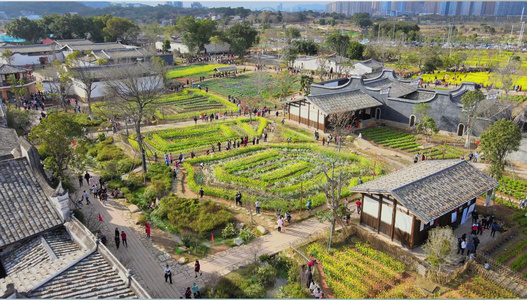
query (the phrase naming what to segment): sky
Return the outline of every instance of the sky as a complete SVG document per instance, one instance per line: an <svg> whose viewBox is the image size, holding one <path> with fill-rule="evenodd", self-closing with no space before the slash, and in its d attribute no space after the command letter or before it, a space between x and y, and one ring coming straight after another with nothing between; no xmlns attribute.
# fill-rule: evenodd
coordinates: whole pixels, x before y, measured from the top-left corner
<svg viewBox="0 0 527 300"><path fill-rule="evenodd" d="M302 1L278 1L274 0L264 1L252 1L242 0L220 1L202 1L196 0L204 6L209 7L237 7L241 6L245 8L254 9L269 7L276 8L282 2L283 9L286 10L297 5L316 4L325 5L331 2L329 1L316 1L312 0ZM125 1L124 2L131 3L136 2L140 3L154 6L158 4L163 4L167 1ZM184 7L190 7L190 4L195 1L183 1ZM124 1L111 1L112 2L122 2Z"/></svg>

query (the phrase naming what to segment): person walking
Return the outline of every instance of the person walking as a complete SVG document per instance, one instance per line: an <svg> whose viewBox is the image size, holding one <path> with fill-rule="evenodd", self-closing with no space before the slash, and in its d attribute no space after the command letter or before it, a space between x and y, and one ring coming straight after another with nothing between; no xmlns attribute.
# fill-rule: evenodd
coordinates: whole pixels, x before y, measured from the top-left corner
<svg viewBox="0 0 527 300"><path fill-rule="evenodd" d="M199 191L200 197L201 198L203 198L204 194L204 191L202 186Z"/></svg>
<svg viewBox="0 0 527 300"><path fill-rule="evenodd" d="M151 228L148 222L146 222L145 229L147 237L148 238L150 238Z"/></svg>
<svg viewBox="0 0 527 300"><path fill-rule="evenodd" d="M84 194L84 196L86 200L88 206L90 203L89 198L89 194L85 189Z"/></svg>
<svg viewBox="0 0 527 300"><path fill-rule="evenodd" d="M259 200L258 199L255 203L256 210L256 214L260 214L260 207L261 205Z"/></svg>
<svg viewBox="0 0 527 300"><path fill-rule="evenodd" d="M467 256L470 256L471 253L475 253L475 245L473 241L469 239L469 242L467 244Z"/></svg>
<svg viewBox="0 0 527 300"><path fill-rule="evenodd" d="M123 245L125 245L127 248L127 236L125 232L123 230L121 233L121 237Z"/></svg>
<svg viewBox="0 0 527 300"><path fill-rule="evenodd" d="M79 185L81 188L83 185L83 180L84 180L82 176L83 175L79 175L78 177Z"/></svg>
<svg viewBox="0 0 527 300"><path fill-rule="evenodd" d="M186 291L185 292L185 298L187 299L191 299L192 297L192 292L190 287L187 287Z"/></svg>
<svg viewBox="0 0 527 300"><path fill-rule="evenodd" d="M192 291L195 299L197 298L201 298L198 285L195 282L192 287Z"/></svg>
<svg viewBox="0 0 527 300"><path fill-rule="evenodd" d="M461 244L463 240L460 238L458 238L457 245L458 246L457 250L457 254L460 254L461 252Z"/></svg>
<svg viewBox="0 0 527 300"><path fill-rule="evenodd" d="M164 271L165 281L166 283L168 279L170 280L170 284L172 284L172 275L170 266L167 264L165 269Z"/></svg>
<svg viewBox="0 0 527 300"><path fill-rule="evenodd" d="M357 214L360 214L361 208L361 206L362 204L360 200L359 200L357 201L356 202L357 210Z"/></svg>
<svg viewBox="0 0 527 300"><path fill-rule="evenodd" d="M277 228L278 232L281 232L282 230L282 221L279 216L277 219Z"/></svg>
<svg viewBox="0 0 527 300"><path fill-rule="evenodd" d="M491 237L495 237L495 234L498 229L498 225L497 223L493 223L492 225L491 232Z"/></svg>
<svg viewBox="0 0 527 300"><path fill-rule="evenodd" d="M240 194L239 190L235 196L235 206L238 206L238 203L241 207L242 205L242 200L241 202L242 197L241 192Z"/></svg>
<svg viewBox="0 0 527 300"><path fill-rule="evenodd" d="M199 272L200 276L202 276L202 273L200 269L200 264L198 260L197 259L194 265L195 275L195 277L196 279Z"/></svg>
<svg viewBox="0 0 527 300"><path fill-rule="evenodd" d="M460 247L461 245L461 255L464 255L464 252L467 246L467 244L465 240L463 238Z"/></svg>
<svg viewBox="0 0 527 300"><path fill-rule="evenodd" d="M87 184L89 184L89 181L91 177L89 173L88 172L87 170L84 176L84 177L86 180Z"/></svg>

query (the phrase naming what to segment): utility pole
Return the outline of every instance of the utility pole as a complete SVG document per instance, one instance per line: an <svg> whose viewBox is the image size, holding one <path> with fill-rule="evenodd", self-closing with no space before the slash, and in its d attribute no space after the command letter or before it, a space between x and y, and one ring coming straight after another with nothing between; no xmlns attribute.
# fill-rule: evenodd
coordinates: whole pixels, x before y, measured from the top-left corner
<svg viewBox="0 0 527 300"><path fill-rule="evenodd" d="M522 7L522 12L520 21L522 22L523 20L524 11L524 7Z"/></svg>
<svg viewBox="0 0 527 300"><path fill-rule="evenodd" d="M395 23L394 21L393 28L393 39L395 42Z"/></svg>
<svg viewBox="0 0 527 300"><path fill-rule="evenodd" d="M380 35L381 27L381 23L379 22L378 37L378 41L377 39L378 43L380 40Z"/></svg>
<svg viewBox="0 0 527 300"><path fill-rule="evenodd" d="M520 33L518 41L518 44L521 48L523 36L524 32L525 22L522 22Z"/></svg>
<svg viewBox="0 0 527 300"><path fill-rule="evenodd" d="M511 28L510 38L512 41L512 37L514 26L512 23Z"/></svg>

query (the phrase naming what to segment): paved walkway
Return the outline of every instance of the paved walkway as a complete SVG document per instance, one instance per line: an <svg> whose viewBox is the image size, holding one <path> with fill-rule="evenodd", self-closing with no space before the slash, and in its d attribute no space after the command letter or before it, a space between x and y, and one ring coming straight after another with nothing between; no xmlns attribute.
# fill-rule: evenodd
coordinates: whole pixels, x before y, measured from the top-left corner
<svg viewBox="0 0 527 300"><path fill-rule="evenodd" d="M195 282L201 287L205 287L205 282L212 281L219 276L222 276L242 266L253 262L255 257L265 254L273 254L288 249L291 244L299 243L313 234L320 234L329 228L329 223L320 223L314 218L287 226L284 233L272 232L256 239L247 245L231 248L208 257L200 261L204 275L194 279L193 262L185 265L180 265L169 255L154 246L151 239L147 239L141 226L133 224L130 212L126 206L111 198L106 205L91 197L91 205L82 205L82 210L86 217L90 217L90 222L97 222L99 212L103 220L101 230L106 236L108 240L107 246L117 258L128 268L137 274L136 278L153 298L176 298L184 295L184 290ZM115 227L127 233L128 249L122 245L117 249L113 240ZM167 263L171 266L174 284L165 283L163 273L164 267ZM76 195L76 199L80 198L80 194L87 185L83 186ZM165 238L152 234L152 240Z"/></svg>

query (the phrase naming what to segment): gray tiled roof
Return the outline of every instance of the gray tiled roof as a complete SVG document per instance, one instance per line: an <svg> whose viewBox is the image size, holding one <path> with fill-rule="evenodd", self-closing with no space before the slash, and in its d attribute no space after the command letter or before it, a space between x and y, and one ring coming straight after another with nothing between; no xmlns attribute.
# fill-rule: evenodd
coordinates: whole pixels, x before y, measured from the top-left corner
<svg viewBox="0 0 527 300"><path fill-rule="evenodd" d="M46 196L42 188L37 181L32 171L26 158L20 158L0 161L0 248L10 244L35 235L39 233L57 226L63 223L61 219Z"/></svg>
<svg viewBox="0 0 527 300"><path fill-rule="evenodd" d="M462 160L431 160L418 163L406 168L354 187L349 190L356 192L373 193L390 193L403 205L411 211L422 221L427 223L445 214L459 206L499 185L498 182L466 161Z"/></svg>
<svg viewBox="0 0 527 300"><path fill-rule="evenodd" d="M220 72L230 72L235 71L238 69L234 66L227 66L225 67L218 67L214 69L215 71Z"/></svg>
<svg viewBox="0 0 527 300"><path fill-rule="evenodd" d="M116 43L110 42L112 43L103 43L81 44L68 44L67 46L73 51L94 51L100 50L121 49L127 49L127 47L126 46L119 43L114 42Z"/></svg>
<svg viewBox="0 0 527 300"><path fill-rule="evenodd" d="M35 290L29 293L30 298L48 299L50 298L61 299L112 298L110 299L125 298L138 298L135 294L125 283L102 256L98 252L94 252L70 268Z"/></svg>
<svg viewBox="0 0 527 300"><path fill-rule="evenodd" d="M29 71L30 71L30 69L22 68L7 64L0 64L0 74L3 75L8 75L16 73L25 73Z"/></svg>
<svg viewBox="0 0 527 300"><path fill-rule="evenodd" d="M364 109L372 107L381 106L381 102L359 90L355 90L353 91L345 91L336 93L316 95L317 96L308 96L306 97L310 102L321 110L327 115L334 113L344 112Z"/></svg>
<svg viewBox="0 0 527 300"><path fill-rule="evenodd" d="M393 81L388 78L383 78L379 80L374 80L370 82L365 82L364 85L370 88L381 89L385 89L389 87L390 89L389 97L398 98L412 93L416 91L417 89L406 84L397 81Z"/></svg>
<svg viewBox="0 0 527 300"><path fill-rule="evenodd" d="M56 43L62 47L66 45L77 45L88 44L92 44L94 43L90 41L85 39L65 39L61 40L55 40L55 44Z"/></svg>
<svg viewBox="0 0 527 300"><path fill-rule="evenodd" d="M5 155L10 155L12 150L16 148L18 148L18 136L15 130L15 129L10 128L6 128L0 127L0 157L7 156Z"/></svg>
<svg viewBox="0 0 527 300"><path fill-rule="evenodd" d="M57 51L60 47L54 45L48 44L49 45L43 44L36 44L34 45L7 45L0 47L0 52L4 52L3 51L8 49L14 53L33 53L50 52L54 50Z"/></svg>
<svg viewBox="0 0 527 300"><path fill-rule="evenodd" d="M367 59L369 60L360 61L359 63L368 67L373 68L371 69L376 69L384 67L384 65L383 63L372 59Z"/></svg>
<svg viewBox="0 0 527 300"><path fill-rule="evenodd" d="M111 59L136 58L140 58L152 56L149 52L142 48L134 48L130 49L116 49L108 50L94 51L94 55L98 58Z"/></svg>

